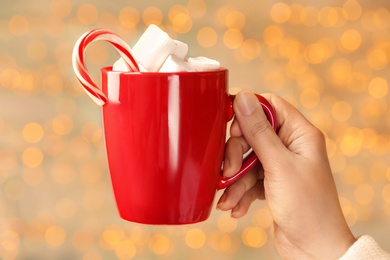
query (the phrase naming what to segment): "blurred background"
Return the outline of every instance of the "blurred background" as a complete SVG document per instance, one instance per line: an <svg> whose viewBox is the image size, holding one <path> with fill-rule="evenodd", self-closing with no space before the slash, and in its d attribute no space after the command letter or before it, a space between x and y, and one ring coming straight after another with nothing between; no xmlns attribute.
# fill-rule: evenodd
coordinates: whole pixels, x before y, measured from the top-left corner
<svg viewBox="0 0 390 260"><path fill-rule="evenodd" d="M208 220L198 224L179 226L149 226L124 221L119 218L113 197L106 160L100 108L87 96L75 78L71 65L72 48L78 37L89 29L103 27L119 33L132 47L149 23L155 23L168 32L170 36L189 44L189 56L205 56L218 60L230 70L230 89L232 93L245 89L259 93L273 92L292 102L318 127L326 134L328 151L338 188L343 211L355 235L371 234L383 248L390 251L390 96L389 92L390 30L390 2L385 0L310 1L306 0L276 1L188 0L138 1L34 0L0 1L0 149L0 258L5 260L16 259L213 259L280 259L273 245L272 232L272 220L264 202L256 201L246 216L238 220L232 219L229 213L214 210ZM108 43L96 42L87 49L86 58L89 69L99 83L99 68L113 64L120 57Z"/></svg>

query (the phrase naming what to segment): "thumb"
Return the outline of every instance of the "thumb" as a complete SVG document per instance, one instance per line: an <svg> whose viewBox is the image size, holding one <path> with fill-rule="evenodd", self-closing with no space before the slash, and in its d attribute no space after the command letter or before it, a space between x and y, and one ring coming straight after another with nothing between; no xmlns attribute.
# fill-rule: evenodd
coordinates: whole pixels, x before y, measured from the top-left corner
<svg viewBox="0 0 390 260"><path fill-rule="evenodd" d="M234 108L236 119L247 142L252 148L263 165L266 168L268 163L274 164L276 159L281 158L281 153L285 151L286 148L281 141L268 121L266 116L263 111L261 104L255 95L249 92L241 91L236 96L234 104Z"/></svg>

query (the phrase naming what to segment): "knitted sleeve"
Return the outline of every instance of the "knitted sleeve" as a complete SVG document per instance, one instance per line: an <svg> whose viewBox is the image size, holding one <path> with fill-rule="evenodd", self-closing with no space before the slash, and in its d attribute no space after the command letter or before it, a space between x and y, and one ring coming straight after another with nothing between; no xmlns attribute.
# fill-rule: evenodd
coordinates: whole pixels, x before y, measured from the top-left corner
<svg viewBox="0 0 390 260"><path fill-rule="evenodd" d="M349 249L339 260L390 260L390 253L386 252L381 248L380 247L373 238L367 235L364 235L359 238Z"/></svg>

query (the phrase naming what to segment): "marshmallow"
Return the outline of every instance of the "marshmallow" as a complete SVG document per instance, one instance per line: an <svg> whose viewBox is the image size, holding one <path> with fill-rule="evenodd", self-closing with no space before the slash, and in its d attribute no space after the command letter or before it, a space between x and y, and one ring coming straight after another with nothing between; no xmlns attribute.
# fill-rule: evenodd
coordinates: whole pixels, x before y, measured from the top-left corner
<svg viewBox="0 0 390 260"><path fill-rule="evenodd" d="M204 57L198 57L194 58L190 58L189 57L188 62L195 70L196 71L201 71L216 70L220 69L220 64L218 61Z"/></svg>
<svg viewBox="0 0 390 260"><path fill-rule="evenodd" d="M141 72L167 72L190 71L203 71L216 70L220 69L220 62L204 57L189 58L187 61L188 45L180 41L174 40L169 37L168 34L155 25L151 24L142 35L132 49L132 54L137 62ZM120 58L113 66L113 71L129 72L130 70L122 58Z"/></svg>
<svg viewBox="0 0 390 260"><path fill-rule="evenodd" d="M169 55L165 62L160 69L159 72L170 72L187 71L187 72L191 71L195 71L195 69L187 62L183 60L175 55Z"/></svg>
<svg viewBox="0 0 390 260"><path fill-rule="evenodd" d="M185 43L177 40L173 40L176 44L177 45L173 53L174 55L183 60L186 60L187 58L188 49L189 49L188 45Z"/></svg>
<svg viewBox="0 0 390 260"><path fill-rule="evenodd" d="M114 64L112 70L112 71L123 72L130 72L129 68L128 67L123 59L124 58L119 58ZM146 70L142 65L138 64L139 70L141 72L146 72Z"/></svg>
<svg viewBox="0 0 390 260"><path fill-rule="evenodd" d="M112 70L115 71L124 72L128 72L130 71L126 64L125 63L123 59L124 58L119 58L114 64Z"/></svg>
<svg viewBox="0 0 390 260"><path fill-rule="evenodd" d="M132 49L133 55L136 61L145 68L148 72L157 72L163 64L168 56L172 54L177 47L177 43L176 43L163 31L155 25L151 24L146 30Z"/></svg>

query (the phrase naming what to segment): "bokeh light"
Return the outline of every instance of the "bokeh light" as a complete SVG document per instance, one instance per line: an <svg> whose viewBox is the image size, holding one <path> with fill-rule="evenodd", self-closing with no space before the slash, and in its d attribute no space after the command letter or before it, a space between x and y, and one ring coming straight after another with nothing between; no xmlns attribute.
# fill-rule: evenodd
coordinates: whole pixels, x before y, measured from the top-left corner
<svg viewBox="0 0 390 260"><path fill-rule="evenodd" d="M41 125L35 122L31 122L31 123L26 124L23 129L23 136L26 141L30 143L36 143L42 140L42 139L44 135L44 131Z"/></svg>
<svg viewBox="0 0 390 260"><path fill-rule="evenodd" d="M213 28L209 27L204 27L200 29L197 35L197 40L200 46L207 48L211 48L212 47L216 44L218 37L217 33L216 32Z"/></svg>
<svg viewBox="0 0 390 260"><path fill-rule="evenodd" d="M291 15L291 10L289 6L286 3L278 2L271 8L270 14L272 19L277 23L284 23L288 21L290 19Z"/></svg>
<svg viewBox="0 0 390 260"><path fill-rule="evenodd" d="M241 52L244 59L249 60L253 60L259 57L261 53L261 47L260 42L254 39L247 39L242 43L241 48Z"/></svg>
<svg viewBox="0 0 390 260"><path fill-rule="evenodd" d="M268 208L264 207L257 210L255 212L252 217L252 223L255 225L261 226L263 228L271 228L273 224L273 220Z"/></svg>
<svg viewBox="0 0 390 260"><path fill-rule="evenodd" d="M65 115L57 115L52 121L51 125L54 132L59 135L65 135L69 134L72 130L73 126L73 123L71 118Z"/></svg>
<svg viewBox="0 0 390 260"><path fill-rule="evenodd" d="M241 12L233 9L231 10L229 10L226 15L224 21L225 26L230 29L235 29L240 30L244 28L245 27L246 19L245 15Z"/></svg>
<svg viewBox="0 0 390 260"><path fill-rule="evenodd" d="M60 246L64 243L67 236L66 232L63 227L61 227L57 225L53 225L53 226L48 227L45 233L45 239L47 243L51 246L56 246L54 247Z"/></svg>
<svg viewBox="0 0 390 260"><path fill-rule="evenodd" d="M15 15L9 20L8 25L8 29L11 34L15 36L20 36L24 35L29 32L30 25L29 21L25 16L21 15Z"/></svg>
<svg viewBox="0 0 390 260"><path fill-rule="evenodd" d="M155 24L160 26L163 20L163 14L161 10L157 7L155 6L151 6L147 8L146 8L143 13L143 20L145 25Z"/></svg>
<svg viewBox="0 0 390 260"><path fill-rule="evenodd" d="M230 214L226 213L222 215L221 215L218 220L217 225L219 229L220 230L224 232L229 233L234 231L237 229L238 221L230 216Z"/></svg>
<svg viewBox="0 0 390 260"><path fill-rule="evenodd" d="M226 47L230 48L231 49L235 49L239 48L242 44L244 39L242 33L237 29L229 29L224 33L223 37L223 41Z"/></svg>
<svg viewBox="0 0 390 260"><path fill-rule="evenodd" d="M188 247L195 249L196 249L200 248L204 246L206 241L206 235L204 231L200 229L196 228L192 228L187 231L185 237L185 241Z"/></svg>
<svg viewBox="0 0 390 260"><path fill-rule="evenodd" d="M348 52L352 52L356 50L360 47L362 40L360 33L356 30L352 29L349 29L343 33L340 40L341 46L343 49L344 50Z"/></svg>
<svg viewBox="0 0 390 260"><path fill-rule="evenodd" d="M242 239L244 243L245 244L249 247L256 248L260 248L266 244L267 240L267 235L264 229L260 227L249 227L245 229L244 230L242 234Z"/></svg>
<svg viewBox="0 0 390 260"><path fill-rule="evenodd" d="M359 19L363 12L362 8L359 2L355 0L347 0L343 5L343 15L349 20L355 20Z"/></svg>
<svg viewBox="0 0 390 260"><path fill-rule="evenodd" d="M183 34L188 33L192 28L193 24L192 19L189 14L188 8L182 5L174 5L170 10L168 15L174 31L178 33Z"/></svg>
<svg viewBox="0 0 390 260"><path fill-rule="evenodd" d="M388 83L386 79L379 77L374 77L369 83L368 87L368 91L370 95L376 98L382 98L386 96L388 92Z"/></svg>
<svg viewBox="0 0 390 260"><path fill-rule="evenodd" d="M206 15L208 7L204 0L189 0L187 4L187 8L189 11L191 17L195 19L200 19L204 17Z"/></svg>
<svg viewBox="0 0 390 260"><path fill-rule="evenodd" d="M151 237L149 244L149 247L155 255L160 256L169 254L169 252L172 246L170 239L166 236L162 234L156 234ZM191 237L191 236L193 232L190 234L190 238L186 235L185 239L187 243L187 246L189 242L189 246L194 245L196 246L200 244L198 244L192 240L190 239L195 239L196 241L196 237ZM190 242L187 241L189 240Z"/></svg>
<svg viewBox="0 0 390 260"><path fill-rule="evenodd" d="M312 6L307 6L301 10L300 19L303 25L310 27L316 26L318 23L318 15L319 11L316 7Z"/></svg>
<svg viewBox="0 0 390 260"><path fill-rule="evenodd" d="M284 37L284 33L282 29L278 26L274 25L270 25L264 30L263 37L264 42L268 45L272 47L277 45L281 43Z"/></svg>
<svg viewBox="0 0 390 260"><path fill-rule="evenodd" d="M97 9L93 4L87 3L80 6L77 11L77 16L80 22L85 25L89 25L94 23L97 19L99 14Z"/></svg>
<svg viewBox="0 0 390 260"><path fill-rule="evenodd" d="M22 155L22 159L24 164L28 167L30 168L34 168L38 167L42 163L44 156L42 152L39 148L33 147L29 147L25 149Z"/></svg>
<svg viewBox="0 0 390 260"><path fill-rule="evenodd" d="M122 9L119 14L119 18L121 25L122 26L127 29L134 29L138 25L140 18L139 12L137 9L130 6L127 6Z"/></svg>
<svg viewBox="0 0 390 260"><path fill-rule="evenodd" d="M234 246L232 237L228 234L222 232L220 233L215 233L210 235L210 244L213 249L220 252L233 252L236 250L237 250Z"/></svg>

